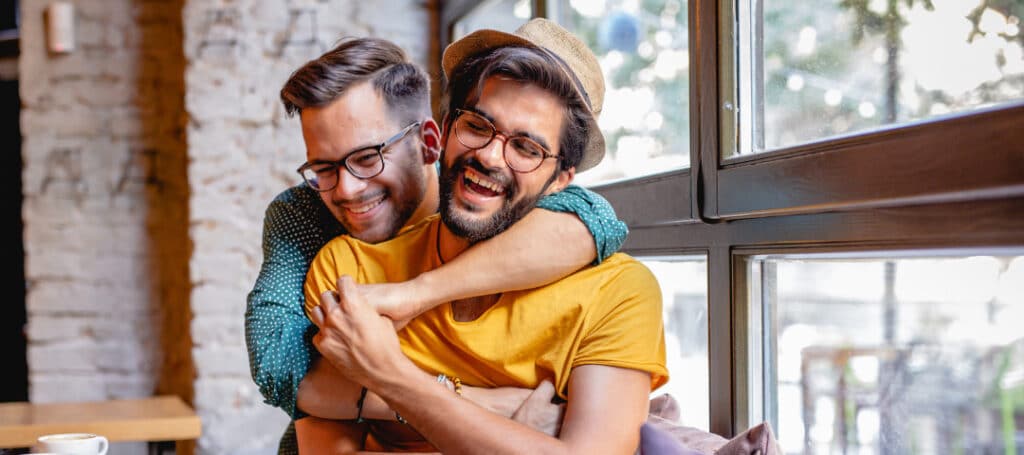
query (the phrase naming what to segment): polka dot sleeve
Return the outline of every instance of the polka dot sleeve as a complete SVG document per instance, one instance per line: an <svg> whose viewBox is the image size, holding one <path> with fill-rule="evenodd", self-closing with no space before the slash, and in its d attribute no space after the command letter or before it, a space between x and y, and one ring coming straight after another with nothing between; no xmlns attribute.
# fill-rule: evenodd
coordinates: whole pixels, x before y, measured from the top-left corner
<svg viewBox="0 0 1024 455"><path fill-rule="evenodd" d="M274 200L266 210L263 235L263 263L254 287L248 295L245 322L246 339L252 375L267 403L280 408L294 418L302 416L295 403L298 386L308 371L314 349L309 341L315 328L303 312L303 284L311 260L327 240L341 234L340 225L333 218L313 191L298 185L285 191Z"/></svg>
<svg viewBox="0 0 1024 455"><path fill-rule="evenodd" d="M606 199L596 193L576 185L570 185L560 192L542 198L536 205L540 208L556 212L575 213L587 227L594 238L597 252L597 258L594 263L596 265L619 250L629 232L625 223L618 219L613 209Z"/></svg>

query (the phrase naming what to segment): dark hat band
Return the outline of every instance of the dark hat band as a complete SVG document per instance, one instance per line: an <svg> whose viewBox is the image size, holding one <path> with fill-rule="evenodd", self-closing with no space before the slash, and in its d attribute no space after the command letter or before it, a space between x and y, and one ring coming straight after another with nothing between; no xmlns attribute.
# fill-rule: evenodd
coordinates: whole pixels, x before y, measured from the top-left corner
<svg viewBox="0 0 1024 455"><path fill-rule="evenodd" d="M570 76L574 85L583 98L583 100L592 114L593 110L589 95L576 75L569 65L559 56L553 52L542 46L538 46L536 47L548 55L554 58L568 75Z"/></svg>

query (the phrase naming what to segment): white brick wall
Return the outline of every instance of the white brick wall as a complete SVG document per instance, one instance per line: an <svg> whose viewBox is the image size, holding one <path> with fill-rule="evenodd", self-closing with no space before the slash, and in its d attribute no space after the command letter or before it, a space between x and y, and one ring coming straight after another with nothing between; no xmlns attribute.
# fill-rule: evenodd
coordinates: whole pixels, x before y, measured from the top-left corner
<svg viewBox="0 0 1024 455"><path fill-rule="evenodd" d="M425 62L430 40L429 13L423 1L360 2L347 0L281 0L247 1L187 0L184 9L188 128L190 237L195 248L190 261L193 353L196 370L195 405L204 422L204 435L198 446L202 453L272 453L287 422L284 412L265 406L249 372L243 332L245 297L255 280L263 256L260 243L264 209L276 194L299 181L294 170L305 158L298 119L285 117L278 96L281 87L293 70L327 50L343 35L378 36L396 41L421 63ZM284 42L303 41L316 36L317 44ZM317 29L312 28L314 13Z"/></svg>
<svg viewBox="0 0 1024 455"><path fill-rule="evenodd" d="M427 61L431 17L425 0L362 2L347 0L75 0L77 51L67 55L48 55L45 48L43 11L50 0L21 1L21 53L18 69L22 97L23 179L30 383L30 399L38 402L121 398L173 392L191 401L202 418L204 434L197 446L199 453L226 454L272 453L287 420L283 412L265 405L249 373L243 333L245 297L255 279L262 257L260 241L264 209L275 194L299 181L293 170L305 159L298 120L286 118L277 96L283 82L299 65L327 50L343 35L378 36L396 41L421 63ZM136 453L143 447L126 444L117 453Z"/></svg>
<svg viewBox="0 0 1024 455"><path fill-rule="evenodd" d="M45 49L44 12L49 0L22 0L19 75L22 104L23 206L30 399L36 402L94 400L148 396L156 393L174 393L192 399L187 263L187 195L184 130L184 60L181 25L182 0L74 0L77 50L67 55L49 55ZM143 445L119 445L118 453L139 453Z"/></svg>

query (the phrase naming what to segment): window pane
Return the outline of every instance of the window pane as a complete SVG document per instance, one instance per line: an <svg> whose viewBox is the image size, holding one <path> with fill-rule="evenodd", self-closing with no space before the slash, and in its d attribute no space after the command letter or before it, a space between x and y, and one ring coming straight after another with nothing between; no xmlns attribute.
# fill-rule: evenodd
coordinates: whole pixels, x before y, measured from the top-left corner
<svg viewBox="0 0 1024 455"><path fill-rule="evenodd" d="M527 21L533 16L532 0L492 0L482 2L468 13L453 24L452 42L474 31L481 29L494 29L508 32L512 32Z"/></svg>
<svg viewBox="0 0 1024 455"><path fill-rule="evenodd" d="M1024 333L1019 322L1024 320L1024 256L947 257L826 260L822 259L768 259L760 262L764 308L765 409L785 453L1015 453L1009 446L1020 444L1024 433Z"/></svg>
<svg viewBox="0 0 1024 455"><path fill-rule="evenodd" d="M669 382L654 392L653 397L667 393L675 397L681 411L680 422L685 425L706 430L709 428L709 397L707 282L707 258L702 257L640 258L654 274L659 282L663 298L663 314L665 330L667 361L670 377Z"/></svg>
<svg viewBox="0 0 1024 455"><path fill-rule="evenodd" d="M741 27L739 57L740 138L739 153L756 153L834 136L866 131L884 125L907 122L999 104L1024 97L1024 35L1020 31L1024 0L991 1L947 0L763 0L759 2L739 1L741 17L761 17L762 21Z"/></svg>
<svg viewBox="0 0 1024 455"><path fill-rule="evenodd" d="M576 177L576 183L590 184L645 175L689 166L689 139L687 2L680 0L609 0L597 1L575 0L548 0L548 16L583 39L599 58L605 76L606 92L600 123L607 141L607 155L600 165Z"/></svg>

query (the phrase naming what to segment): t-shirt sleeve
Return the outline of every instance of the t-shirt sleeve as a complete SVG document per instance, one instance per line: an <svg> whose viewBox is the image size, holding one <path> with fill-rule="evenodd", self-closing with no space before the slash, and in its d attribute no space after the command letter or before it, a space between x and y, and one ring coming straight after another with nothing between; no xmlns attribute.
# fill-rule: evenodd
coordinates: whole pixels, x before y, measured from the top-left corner
<svg viewBox="0 0 1024 455"><path fill-rule="evenodd" d="M662 312L662 298L659 285L651 272L642 263L634 262L627 266L598 291L600 298L609 304L594 306L594 312L588 316L586 331L572 366L595 364L645 371L651 373L651 390L655 389L667 382L666 353Z"/></svg>
<svg viewBox="0 0 1024 455"><path fill-rule="evenodd" d="M616 213L607 200L598 194L576 185L570 185L563 190L547 196L538 201L537 207L555 212L572 213L576 214L587 227L594 239L597 252L597 257L593 265L598 264L619 250L629 232L625 223L618 219Z"/></svg>

